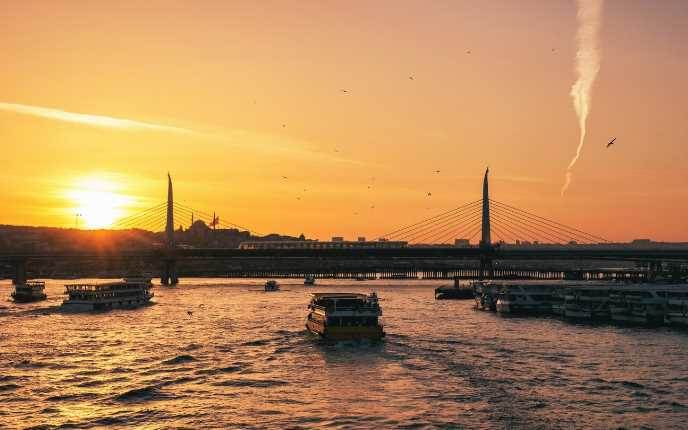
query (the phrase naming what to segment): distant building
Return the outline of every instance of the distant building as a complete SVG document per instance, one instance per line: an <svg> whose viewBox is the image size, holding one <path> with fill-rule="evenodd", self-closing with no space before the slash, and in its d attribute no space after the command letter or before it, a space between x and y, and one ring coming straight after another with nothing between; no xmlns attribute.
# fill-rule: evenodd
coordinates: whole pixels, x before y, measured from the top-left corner
<svg viewBox="0 0 688 430"><path fill-rule="evenodd" d="M332 237L332 242L343 242L344 240L344 238L342 237Z"/></svg>
<svg viewBox="0 0 688 430"><path fill-rule="evenodd" d="M310 240L300 241L289 240L281 241L247 241L243 242L239 245L239 249L336 249L369 249L392 248L403 248L407 246L407 242L403 241L344 241L343 238L332 238L342 240L334 240L329 242L325 241Z"/></svg>
<svg viewBox="0 0 688 430"><path fill-rule="evenodd" d="M358 242L366 242L366 241L365 237L361 236L360 235L357 239Z"/></svg>
<svg viewBox="0 0 688 430"><path fill-rule="evenodd" d="M454 247L461 248L465 248L470 247L470 240L468 239L462 238L460 239L455 239L454 243Z"/></svg>

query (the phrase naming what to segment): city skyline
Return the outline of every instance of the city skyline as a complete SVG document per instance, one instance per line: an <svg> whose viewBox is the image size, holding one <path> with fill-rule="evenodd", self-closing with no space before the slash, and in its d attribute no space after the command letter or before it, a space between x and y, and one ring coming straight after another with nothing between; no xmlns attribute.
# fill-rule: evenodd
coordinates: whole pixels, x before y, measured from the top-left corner
<svg viewBox="0 0 688 430"><path fill-rule="evenodd" d="M81 214L86 227L106 227L116 220L163 201L167 170L174 176L177 200L259 231L327 239L333 236L371 236L479 198L483 168L490 165L492 193L497 199L619 242L645 237L660 241L687 241L685 151L688 90L682 77L688 74L685 21L688 8L680 1L605 3L600 33L601 69L594 85L587 140L566 196L560 196L563 175L578 143L578 124L569 93L574 80L576 9L575 2L495 2L483 8L469 2L435 3L401 2L395 8L359 3L320 8L317 3L226 4L210 1L191 11L179 3L153 2L143 6L56 2L38 7L36 2L12 3L6 10L8 26L0 30L0 46L12 60L0 73L0 139L4 148L0 223L73 227ZM619 140L609 149L605 144L615 136Z"/></svg>

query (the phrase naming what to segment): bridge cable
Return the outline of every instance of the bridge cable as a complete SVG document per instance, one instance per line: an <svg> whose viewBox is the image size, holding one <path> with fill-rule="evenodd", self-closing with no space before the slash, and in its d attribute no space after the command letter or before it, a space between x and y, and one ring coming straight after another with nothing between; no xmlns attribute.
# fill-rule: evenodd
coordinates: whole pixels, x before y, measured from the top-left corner
<svg viewBox="0 0 688 430"><path fill-rule="evenodd" d="M451 229L456 227L457 223L465 221L473 217L481 211L478 207L470 211L465 212L441 224L431 226L431 228L427 229L411 234L412 238L407 240L410 242L415 241L419 241L423 239L433 238L437 235L441 234Z"/></svg>
<svg viewBox="0 0 688 430"><path fill-rule="evenodd" d="M507 204L490 199L489 201L523 213L530 216L541 220L559 227L559 228L573 231L597 240L604 242L610 242L610 241L602 237L591 234L555 221L537 215L523 210Z"/></svg>
<svg viewBox="0 0 688 430"><path fill-rule="evenodd" d="M447 214L437 217L430 221L427 220L423 222L419 223L412 227L407 228L406 231L400 232L393 234L388 234L387 238L394 238L394 240L400 240L407 237L413 236L419 233L428 231L443 223L450 222L459 218L463 217L467 214L474 211L480 207L479 205L468 205L451 214Z"/></svg>
<svg viewBox="0 0 688 430"><path fill-rule="evenodd" d="M453 209L446 211L434 216L414 223L403 227L383 235L378 236L378 239L382 239L403 231L420 224L439 218L457 211L458 210L475 204L482 201L482 199L473 202L467 203L463 205Z"/></svg>
<svg viewBox="0 0 688 430"><path fill-rule="evenodd" d="M539 237L545 237L549 240L553 240L553 243L565 243L569 241L571 237L552 229L547 230L543 230L536 224L534 225L526 220L524 220L516 215L511 214L508 212L504 212L500 210L495 210L494 213L524 227L529 229L529 231L536 231L543 235Z"/></svg>
<svg viewBox="0 0 688 430"><path fill-rule="evenodd" d="M467 225L471 225L476 219L480 219L482 217L479 208L471 213L466 214L462 219L458 220L447 227L446 228L436 229L416 239L416 241L425 240L429 243L433 243L439 237L444 237L448 230L453 232L462 228ZM440 227L444 227L448 224L444 224L444 225ZM461 224L457 223L461 222Z"/></svg>

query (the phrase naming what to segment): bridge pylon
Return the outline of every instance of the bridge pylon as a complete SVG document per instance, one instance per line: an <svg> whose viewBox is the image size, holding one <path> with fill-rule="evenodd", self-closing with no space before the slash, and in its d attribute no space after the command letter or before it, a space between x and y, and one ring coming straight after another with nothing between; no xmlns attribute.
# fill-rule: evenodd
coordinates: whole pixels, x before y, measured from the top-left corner
<svg viewBox="0 0 688 430"><path fill-rule="evenodd" d="M489 170L489 166L485 172L483 184L482 203L481 239L479 245L481 251L480 262L480 271L479 276L481 280L485 278L485 276L492 278L494 274L492 259L492 254L493 248L491 240L490 209L489 186L488 180Z"/></svg>
<svg viewBox="0 0 688 430"><path fill-rule="evenodd" d="M174 211L173 188L170 174L168 172L168 183L167 204L166 217L165 240L165 248L166 258L163 260L161 274L161 284L166 285L174 285L178 284L178 279L176 265L174 231Z"/></svg>

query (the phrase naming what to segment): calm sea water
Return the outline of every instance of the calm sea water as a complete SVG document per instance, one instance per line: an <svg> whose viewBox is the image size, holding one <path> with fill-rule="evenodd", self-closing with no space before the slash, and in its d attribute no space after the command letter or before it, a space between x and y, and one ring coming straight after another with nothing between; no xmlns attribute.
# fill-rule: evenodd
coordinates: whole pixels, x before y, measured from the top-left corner
<svg viewBox="0 0 688 430"><path fill-rule="evenodd" d="M23 306L0 301L0 428L89 428L93 427L180 428L435 428L685 428L688 418L688 333L669 330L576 325L546 318L506 318L473 310L471 301L433 301L433 289L438 282L352 281L323 281L308 290L298 280L281 282L285 291L274 293L257 292L263 282L250 280L186 280L176 288L155 287L155 305L135 310L90 314L62 314L57 310L62 300L62 282L52 281L47 285L48 301ZM310 291L376 291L381 296L387 337L381 344L326 344L303 330ZM9 296L10 284L0 283L0 295Z"/></svg>

